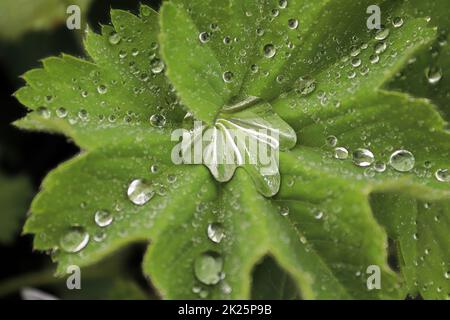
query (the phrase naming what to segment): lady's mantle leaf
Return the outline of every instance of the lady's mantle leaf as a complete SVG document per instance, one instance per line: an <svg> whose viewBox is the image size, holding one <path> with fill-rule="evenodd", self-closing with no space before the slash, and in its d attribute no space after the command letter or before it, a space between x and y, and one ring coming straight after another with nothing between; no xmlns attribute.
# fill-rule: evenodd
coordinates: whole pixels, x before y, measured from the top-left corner
<svg viewBox="0 0 450 320"><path fill-rule="evenodd" d="M413 277L417 274L407 239L408 232L398 220L386 218L371 194L399 194L415 201L445 203L449 197L449 184L436 179L432 174L450 167L448 134L443 131L444 122L431 104L399 94L382 91L380 87L401 68L416 51L432 41L434 33L422 19L405 21L404 25L376 35L366 31L364 13L371 1L201 1L174 0L163 4L159 45L157 14L143 6L139 18L122 11L112 11L113 27L104 27L102 35L88 34L86 45L93 63L66 56L44 60L44 69L30 71L24 76L28 85L17 93L19 100L34 111L17 123L22 127L60 132L70 137L86 151L49 174L31 208L32 214L25 227L26 232L35 233L35 249L53 250L60 275L69 264L89 265L132 241L153 240L142 267L165 298L250 298L252 268L269 253L291 275L304 298L402 298L412 290ZM280 153L281 189L275 198L267 199L259 194L247 173L239 168L229 183L217 183L204 166L175 166L171 160L170 130L181 127L185 108L208 125L213 125L232 102L247 97L257 97L268 103L278 130L285 120L297 133L297 147ZM402 274L394 273L387 263L387 236L382 224L400 244L400 254L407 255L401 264ZM385 168L391 154L401 148L411 151L415 159L415 170L393 170L411 165L411 157ZM382 283L381 290L368 290L366 269L374 265L380 268ZM439 281L439 298L448 292L443 279L424 274L418 282ZM431 262L446 266L445 254L438 253ZM375 170L361 167L372 161L372 153L378 162ZM437 246L444 253L449 250L444 239ZM344 159L347 152L355 152L354 162ZM392 5L383 1L384 10L389 11ZM163 75L165 68L174 88ZM441 219L443 228L448 227L448 219ZM429 220L420 220L426 229ZM159 57L158 45L165 60Z"/></svg>

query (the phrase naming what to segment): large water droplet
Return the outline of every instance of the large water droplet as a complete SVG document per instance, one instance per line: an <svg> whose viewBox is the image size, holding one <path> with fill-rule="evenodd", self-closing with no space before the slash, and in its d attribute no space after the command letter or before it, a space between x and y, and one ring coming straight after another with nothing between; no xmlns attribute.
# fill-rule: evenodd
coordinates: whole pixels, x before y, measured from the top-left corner
<svg viewBox="0 0 450 320"><path fill-rule="evenodd" d="M365 149L358 149L353 152L353 161L355 165L362 167L366 167L371 166L374 161L374 157L373 153L369 150Z"/></svg>
<svg viewBox="0 0 450 320"><path fill-rule="evenodd" d="M398 150L393 153L390 157L389 163L391 167L400 172L406 172L411 171L414 167L415 163L415 159L414 155L410 152L406 150Z"/></svg>
<svg viewBox="0 0 450 320"><path fill-rule="evenodd" d="M221 279L221 275L223 267L223 260L219 253L209 251L201 254L195 259L194 266L194 271L195 275L199 281L207 285L213 285L218 283Z"/></svg>
<svg viewBox="0 0 450 320"><path fill-rule="evenodd" d="M207 234L209 239L215 243L220 243L224 237L224 229L222 224L218 223L212 223L208 225L207 230Z"/></svg>
<svg viewBox="0 0 450 320"><path fill-rule="evenodd" d="M130 184L128 188L127 193L129 200L133 202L134 204L139 205L141 206L145 204L150 200L151 200L155 193L154 189L152 185L146 181L141 179L134 179Z"/></svg>
<svg viewBox="0 0 450 320"><path fill-rule="evenodd" d="M106 227L110 225L113 221L113 216L109 211L105 210L99 210L95 212L94 220L99 227Z"/></svg>
<svg viewBox="0 0 450 320"><path fill-rule="evenodd" d="M75 253L80 251L86 247L89 241L89 235L84 228L78 226L74 226L69 229L60 239L60 245L63 251L70 253Z"/></svg>

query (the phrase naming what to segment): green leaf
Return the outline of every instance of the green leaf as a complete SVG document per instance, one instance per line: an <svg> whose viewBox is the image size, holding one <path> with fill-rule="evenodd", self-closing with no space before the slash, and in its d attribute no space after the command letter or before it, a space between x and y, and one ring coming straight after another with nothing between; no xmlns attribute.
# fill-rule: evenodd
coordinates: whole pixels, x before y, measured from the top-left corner
<svg viewBox="0 0 450 320"><path fill-rule="evenodd" d="M75 5L79 6L81 10L81 14L85 15L91 0L73 0L75 1L59 0L30 1L24 0L3 0L0 4L0 38L8 40L13 40L18 38L27 32L31 31L46 30L52 28L56 25L63 24L69 16L66 12L69 5Z"/></svg>
<svg viewBox="0 0 450 320"><path fill-rule="evenodd" d="M239 1L172 1L164 3L160 17L148 7L142 7L139 17L123 11L112 10L112 26L104 26L101 36L88 31L86 45L91 61L66 56L46 59L42 68L23 75L28 85L18 91L17 98L33 111L15 124L23 128L62 133L74 140L84 152L49 173L33 203L25 231L36 235L34 245L37 250L52 250L61 275L70 264L89 265L135 241L152 241L143 262L143 271L165 299L217 298L246 299L252 297L252 273L260 261L269 254L295 286L296 295L306 299L399 299L418 292L425 298L445 298L448 291L443 278L432 274L448 265L448 238L432 239L424 234L419 250L412 250L408 239L412 227L404 225L404 200L445 204L450 198L449 183L437 180L434 173L450 168L450 140L441 116L431 102L386 90L385 85L413 56L432 42L436 35L423 18L405 20L403 26L376 34L366 30L366 10L372 1L286 1ZM261 99L271 128L290 133L292 127L297 134L296 145L287 144L280 154L281 190L273 197L247 166L223 180L202 165L174 165L171 156L176 141L171 141L172 130L186 127L191 117L213 127L230 106L239 106L250 97ZM397 240L401 270L398 274L388 265L388 238ZM375 264L381 271L381 290L368 290L368 269ZM370 150L377 162L375 167L363 167L356 154L361 147ZM405 167L413 161L411 157L389 164L392 153L407 149L414 158L414 169ZM435 207L443 217L438 230L448 230L448 211L442 204ZM428 247L432 249L420 268L414 264L418 251ZM395 220L388 217L395 194L401 207ZM255 109L237 110L231 117L252 119ZM336 146L356 156L340 160L335 157ZM383 12L397 13L397 6L387 1L381 3ZM420 219L421 228L435 228L431 219ZM261 287L261 277L255 277L254 288ZM434 265L425 272L419 272L429 263Z"/></svg>
<svg viewBox="0 0 450 320"><path fill-rule="evenodd" d="M0 201L2 208L0 212L0 244L11 244L17 237L19 233L21 225L25 218L30 199L31 201L32 189L29 180L24 176L20 176L11 178L0 174Z"/></svg>
<svg viewBox="0 0 450 320"><path fill-rule="evenodd" d="M439 107L444 118L450 122L450 95L447 88L450 86L450 59L448 58L450 54L450 25L448 17L448 13L450 9L450 3L444 0L428 1L407 0L400 8L403 19L411 19L415 17L427 17L430 26L436 26L438 29L438 36L434 43L420 51L411 59L406 67L391 81L390 86L393 89L411 93L413 96L428 98Z"/></svg>

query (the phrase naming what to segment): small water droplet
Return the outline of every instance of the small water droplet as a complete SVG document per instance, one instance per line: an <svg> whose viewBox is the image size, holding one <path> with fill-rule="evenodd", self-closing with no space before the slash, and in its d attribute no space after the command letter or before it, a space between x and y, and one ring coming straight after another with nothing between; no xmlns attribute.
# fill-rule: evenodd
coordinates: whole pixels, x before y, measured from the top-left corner
<svg viewBox="0 0 450 320"><path fill-rule="evenodd" d="M264 46L264 56L267 58L273 58L276 54L276 49L273 44L268 44Z"/></svg>
<svg viewBox="0 0 450 320"><path fill-rule="evenodd" d="M428 82L433 85L437 84L442 78L442 69L439 67L434 66L436 67L431 67L427 68L425 72Z"/></svg>
<svg viewBox="0 0 450 320"><path fill-rule="evenodd" d="M436 179L440 182L450 182L450 170L446 169L438 169L435 173L435 175Z"/></svg>
<svg viewBox="0 0 450 320"><path fill-rule="evenodd" d="M387 50L387 44L384 42L379 42L375 45L374 49L375 53L379 55L380 54Z"/></svg>
<svg viewBox="0 0 450 320"><path fill-rule="evenodd" d="M150 169L151 173L156 174L159 170L159 169L158 165L154 164L150 166Z"/></svg>
<svg viewBox="0 0 450 320"><path fill-rule="evenodd" d="M113 216L109 211L105 210L99 210L95 212L95 216L94 217L96 224L100 227L106 227L110 225L113 221Z"/></svg>
<svg viewBox="0 0 450 320"><path fill-rule="evenodd" d="M308 76L303 76L296 80L295 85L295 92L303 96L306 96L312 93L316 88L316 81Z"/></svg>
<svg viewBox="0 0 450 320"><path fill-rule="evenodd" d="M128 188L127 193L129 200L135 204L140 206L145 205L148 201L152 199L155 193L153 186L146 181L141 179L135 179L130 183Z"/></svg>
<svg viewBox="0 0 450 320"><path fill-rule="evenodd" d="M224 231L223 225L219 223L212 223L208 225L207 230L207 234L209 239L215 243L220 243L224 237L225 234Z"/></svg>
<svg viewBox="0 0 450 320"><path fill-rule="evenodd" d="M343 147L336 147L334 151L334 156L336 159L343 160L347 159L349 155L349 153L347 149Z"/></svg>
<svg viewBox="0 0 450 320"><path fill-rule="evenodd" d="M289 19L288 24L289 28L293 30L298 28L299 24L299 21L296 19Z"/></svg>
<svg viewBox="0 0 450 320"><path fill-rule="evenodd" d="M150 117L150 123L153 127L160 128L164 127L166 123L166 119L165 116L159 114L155 114Z"/></svg>
<svg viewBox="0 0 450 320"><path fill-rule="evenodd" d="M393 153L390 157L389 163L391 167L400 172L406 172L411 171L414 167L415 163L415 159L414 155L410 152L406 150L398 150Z"/></svg>
<svg viewBox="0 0 450 320"><path fill-rule="evenodd" d="M205 43L209 42L210 38L210 34L207 32L202 32L199 34L199 38L200 42L204 44Z"/></svg>
<svg viewBox="0 0 450 320"><path fill-rule="evenodd" d="M403 20L401 17L395 17L392 22L392 23L395 28L399 28L399 27L403 26L404 21Z"/></svg>
<svg viewBox="0 0 450 320"><path fill-rule="evenodd" d="M223 267L223 260L221 256L215 252L209 251L204 253L203 253L196 258L194 264L194 273L198 280L204 284L209 285L215 285L221 280L221 276Z"/></svg>
<svg viewBox="0 0 450 320"><path fill-rule="evenodd" d="M45 107L40 107L36 109L36 112L42 117L46 119L50 118L51 114L51 111Z"/></svg>
<svg viewBox="0 0 450 320"><path fill-rule="evenodd" d="M68 113L66 109L62 107L58 108L56 111L56 115L60 118L64 118L66 117Z"/></svg>
<svg viewBox="0 0 450 320"><path fill-rule="evenodd" d="M289 207L285 206L283 207L281 207L279 211L282 216L288 216L290 211Z"/></svg>
<svg viewBox="0 0 450 320"><path fill-rule="evenodd" d="M163 61L159 59L153 59L151 63L151 71L155 74L159 74L163 72L165 68L165 65Z"/></svg>
<svg viewBox="0 0 450 320"><path fill-rule="evenodd" d="M223 73L223 78L224 82L228 83L232 82L234 75L231 71L227 71Z"/></svg>
<svg viewBox="0 0 450 320"><path fill-rule="evenodd" d="M117 45L121 40L121 38L120 34L116 33L112 33L109 37L109 43L113 45Z"/></svg>
<svg viewBox="0 0 450 320"><path fill-rule="evenodd" d="M353 152L353 160L354 164L360 167L367 167L371 165L374 161L374 157L373 153L369 150L365 149L358 149Z"/></svg>
<svg viewBox="0 0 450 320"><path fill-rule="evenodd" d="M62 249L66 252L71 253L76 253L80 251L86 247L89 241L89 235L84 228L78 226L74 226L69 229L60 239L60 245Z"/></svg>
<svg viewBox="0 0 450 320"><path fill-rule="evenodd" d="M107 86L105 85L99 85L97 88L98 93L101 94L106 94L107 92Z"/></svg>
<svg viewBox="0 0 450 320"><path fill-rule="evenodd" d="M374 167L375 171L381 173L385 171L387 166L386 165L385 163L381 161L377 161L376 163L375 161Z"/></svg>
<svg viewBox="0 0 450 320"><path fill-rule="evenodd" d="M390 33L390 29L388 28L387 28L379 30L376 34L375 37L376 40L384 40L388 37Z"/></svg>
<svg viewBox="0 0 450 320"><path fill-rule="evenodd" d="M377 64L380 60L380 59L379 55L375 54L374 54L370 56L369 59L372 64Z"/></svg>
<svg viewBox="0 0 450 320"><path fill-rule="evenodd" d="M327 145L332 146L330 147L335 147L337 144L338 140L335 136L331 135L327 137L326 140Z"/></svg>

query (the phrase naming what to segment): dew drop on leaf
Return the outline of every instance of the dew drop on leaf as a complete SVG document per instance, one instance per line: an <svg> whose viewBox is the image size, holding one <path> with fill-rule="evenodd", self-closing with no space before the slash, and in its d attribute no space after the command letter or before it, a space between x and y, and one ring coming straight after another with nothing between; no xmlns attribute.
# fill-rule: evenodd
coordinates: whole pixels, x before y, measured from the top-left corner
<svg viewBox="0 0 450 320"><path fill-rule="evenodd" d="M332 146L330 147L335 147L337 144L338 140L335 136L331 135L327 137L326 140L327 145Z"/></svg>
<svg viewBox="0 0 450 320"><path fill-rule="evenodd" d="M164 71L165 67L165 65L163 61L159 59L153 59L151 63L151 71L155 74L159 74Z"/></svg>
<svg viewBox="0 0 450 320"><path fill-rule="evenodd" d="M436 179L440 182L450 182L450 170L446 169L438 169L435 173L435 175Z"/></svg>
<svg viewBox="0 0 450 320"><path fill-rule="evenodd" d="M442 78L442 69L438 67L428 67L425 72L427 80L430 84L434 85L438 83Z"/></svg>
<svg viewBox="0 0 450 320"><path fill-rule="evenodd" d="M283 216L288 216L289 214L289 207L285 206L286 207L281 207L279 210L280 214Z"/></svg>
<svg viewBox="0 0 450 320"><path fill-rule="evenodd" d="M385 171L387 166L386 165L385 163L381 161L376 161L378 162L375 162L374 166L374 170L377 172L381 173Z"/></svg>
<svg viewBox="0 0 450 320"><path fill-rule="evenodd" d="M268 44L266 45L265 45L263 50L264 52L264 56L267 58L272 58L274 57L276 53L276 49L273 44Z"/></svg>
<svg viewBox="0 0 450 320"><path fill-rule="evenodd" d="M221 280L221 276L223 267L223 260L221 256L215 252L209 251L203 253L196 258L194 264L194 272L197 279L204 284L209 285L215 285Z"/></svg>
<svg viewBox="0 0 450 320"><path fill-rule="evenodd" d="M374 157L373 153L369 150L365 149L358 149L353 152L353 160L354 164L360 167L367 167L371 165L374 161Z"/></svg>
<svg viewBox="0 0 450 320"><path fill-rule="evenodd" d="M121 37L120 34L116 33L114 33L110 35L108 39L110 44L112 45L116 45L121 41Z"/></svg>
<svg viewBox="0 0 450 320"><path fill-rule="evenodd" d="M392 22L392 23L395 28L399 28L399 27L403 26L404 21L403 20L401 17L395 17Z"/></svg>
<svg viewBox="0 0 450 320"><path fill-rule="evenodd" d="M99 210L95 212L95 214L94 219L96 224L100 227L106 227L110 225L113 221L113 216L109 211L105 210Z"/></svg>
<svg viewBox="0 0 450 320"><path fill-rule="evenodd" d="M51 114L50 110L45 107L40 107L38 108L37 108L36 112L42 117L46 119L50 118Z"/></svg>
<svg viewBox="0 0 450 320"><path fill-rule="evenodd" d="M347 159L349 155L349 153L347 149L343 147L336 147L334 151L334 156L336 159L343 160Z"/></svg>
<svg viewBox="0 0 450 320"><path fill-rule="evenodd" d="M76 253L80 251L86 247L89 241L89 235L83 227L78 226L74 226L69 229L60 239L60 245L63 251L70 253Z"/></svg>
<svg viewBox="0 0 450 320"><path fill-rule="evenodd" d="M153 186L146 181L141 179L135 179L130 183L128 188L127 193L129 200L135 204L140 206L145 205L148 201L152 199L155 193Z"/></svg>
<svg viewBox="0 0 450 320"><path fill-rule="evenodd" d="M232 82L234 75L231 71L227 71L223 73L223 78L224 82L228 83Z"/></svg>
<svg viewBox="0 0 450 320"><path fill-rule="evenodd" d="M64 118L66 117L68 113L66 109L62 107L58 108L56 111L56 115L60 118Z"/></svg>
<svg viewBox="0 0 450 320"><path fill-rule="evenodd" d="M224 237L225 234L224 231L223 225L219 223L212 223L208 225L207 230L207 234L209 239L215 243L220 243Z"/></svg>
<svg viewBox="0 0 450 320"><path fill-rule="evenodd" d="M150 117L150 123L153 127L160 128L164 127L165 123L166 125L166 120L165 116L159 114L155 114Z"/></svg>
<svg viewBox="0 0 450 320"><path fill-rule="evenodd" d="M381 40L379 41L387 39L387 37L388 37L390 33L390 29L388 28L387 28L379 30L376 34L375 37L376 40Z"/></svg>
<svg viewBox="0 0 450 320"><path fill-rule="evenodd" d="M415 163L415 159L414 155L410 152L406 150L397 150L390 156L389 163L391 167L400 172L406 172L411 171L414 167Z"/></svg>
<svg viewBox="0 0 450 320"><path fill-rule="evenodd" d="M289 19L288 24L289 28L295 30L293 29L297 29L299 25L299 21L296 19Z"/></svg>
<svg viewBox="0 0 450 320"><path fill-rule="evenodd" d="M99 85L97 88L98 93L101 94L106 94L107 92L107 86L103 85Z"/></svg>
<svg viewBox="0 0 450 320"><path fill-rule="evenodd" d="M207 32L201 32L199 35L199 39L201 43L205 43L209 42L210 38L210 34Z"/></svg>
<svg viewBox="0 0 450 320"><path fill-rule="evenodd" d="M312 93L316 88L316 81L310 77L308 76L303 76L296 80L295 85L295 92L303 96L306 96Z"/></svg>

